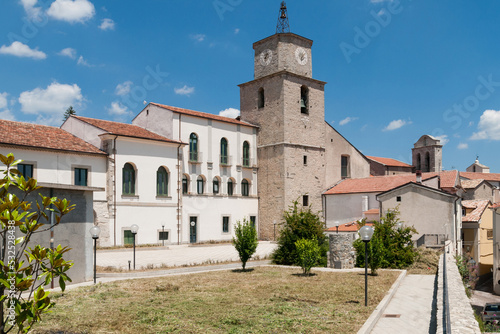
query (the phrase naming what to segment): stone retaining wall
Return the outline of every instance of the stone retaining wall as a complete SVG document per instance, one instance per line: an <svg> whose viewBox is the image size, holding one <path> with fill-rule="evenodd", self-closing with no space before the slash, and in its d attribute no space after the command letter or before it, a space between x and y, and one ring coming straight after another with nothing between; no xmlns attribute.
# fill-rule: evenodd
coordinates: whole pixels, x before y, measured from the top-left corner
<svg viewBox="0 0 500 334"><path fill-rule="evenodd" d="M465 289L454 258L454 252L452 248L452 243L448 241L445 249L445 253L440 258L438 278L437 305L437 333L480 333L479 325L475 319L473 310L470 301L465 292ZM444 303L443 276L443 257L446 256L446 269L448 288L450 319L450 329L445 332L444 315L443 309Z"/></svg>

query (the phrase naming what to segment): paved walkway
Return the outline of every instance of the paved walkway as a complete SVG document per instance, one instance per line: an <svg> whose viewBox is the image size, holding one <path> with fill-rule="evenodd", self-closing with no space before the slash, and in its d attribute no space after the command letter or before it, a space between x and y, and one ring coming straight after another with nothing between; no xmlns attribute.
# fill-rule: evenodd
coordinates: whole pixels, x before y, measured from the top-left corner
<svg viewBox="0 0 500 334"><path fill-rule="evenodd" d="M167 267L174 267L210 264L233 261L240 261L237 252L232 244L216 244L212 245L172 245L164 248L160 247L152 249L150 248L136 248L136 269L145 269L152 266L156 268ZM97 265L103 267L111 267L124 269L128 269L128 261L133 261L133 248L110 250L101 250L97 252ZM267 241L260 241L253 259L263 259L269 256L276 247L276 243Z"/></svg>
<svg viewBox="0 0 500 334"><path fill-rule="evenodd" d="M435 275L408 275L403 280L380 318L371 333L376 334L401 334L436 333L435 306L433 310L433 305L435 285Z"/></svg>

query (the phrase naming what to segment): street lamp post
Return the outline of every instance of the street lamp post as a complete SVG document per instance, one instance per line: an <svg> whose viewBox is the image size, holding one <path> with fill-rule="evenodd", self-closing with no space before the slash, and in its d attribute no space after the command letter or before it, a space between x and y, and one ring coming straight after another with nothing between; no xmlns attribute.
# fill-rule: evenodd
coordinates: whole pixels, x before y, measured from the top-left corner
<svg viewBox="0 0 500 334"><path fill-rule="evenodd" d="M338 230L340 223L339 221L335 221L334 224L336 228L336 232L338 235Z"/></svg>
<svg viewBox="0 0 500 334"><path fill-rule="evenodd" d="M368 290L367 269L368 265L368 255L367 246L373 235L374 231L372 227L370 226L364 225L359 231L359 233L363 242L365 243L365 306L367 306L368 294L367 292Z"/></svg>
<svg viewBox="0 0 500 334"><path fill-rule="evenodd" d="M100 234L100 228L97 226L93 226L89 231L94 241L94 284L96 284L96 244Z"/></svg>
<svg viewBox="0 0 500 334"><path fill-rule="evenodd" d="M131 232L133 235L133 265L134 271L136 268L136 256L135 251L136 245L136 235L138 231L139 227L139 226L135 224L134 223L131 227Z"/></svg>

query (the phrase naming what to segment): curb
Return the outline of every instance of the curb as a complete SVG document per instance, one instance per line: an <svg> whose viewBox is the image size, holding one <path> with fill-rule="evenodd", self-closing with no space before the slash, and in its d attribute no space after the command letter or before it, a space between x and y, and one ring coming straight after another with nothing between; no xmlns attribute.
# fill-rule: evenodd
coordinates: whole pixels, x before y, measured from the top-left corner
<svg viewBox="0 0 500 334"><path fill-rule="evenodd" d="M386 295L378 305L364 324L362 328L356 333L361 334L367 334L371 332L382 315L385 310L392 299L402 281L407 275L407 271L403 270Z"/></svg>

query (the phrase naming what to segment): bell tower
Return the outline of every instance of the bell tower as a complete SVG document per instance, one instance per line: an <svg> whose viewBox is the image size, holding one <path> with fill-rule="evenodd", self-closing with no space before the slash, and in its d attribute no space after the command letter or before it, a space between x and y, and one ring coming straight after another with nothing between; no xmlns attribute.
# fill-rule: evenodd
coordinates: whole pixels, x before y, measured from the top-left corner
<svg viewBox="0 0 500 334"><path fill-rule="evenodd" d="M312 206L313 211L321 211L322 207L321 195L325 185L325 132L324 109L324 87L326 83L312 78L312 55L311 48L314 41L289 32L283 32L281 28L289 26L285 2L282 2L278 22L277 33L253 44L254 52L254 80L240 85L240 99L241 119L259 126L257 143L258 164L259 238L270 240L274 238L274 221L281 223L283 214L296 199L301 206Z"/></svg>

